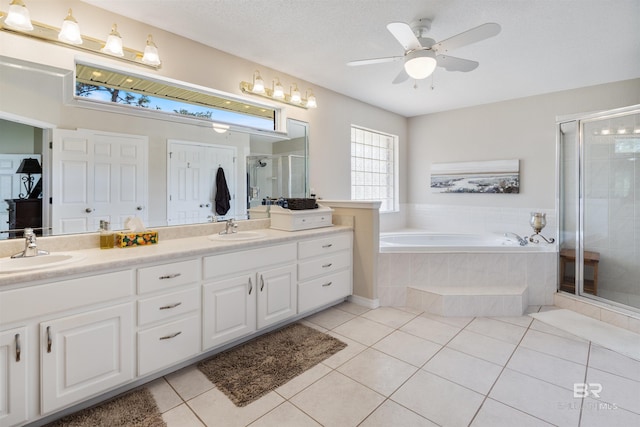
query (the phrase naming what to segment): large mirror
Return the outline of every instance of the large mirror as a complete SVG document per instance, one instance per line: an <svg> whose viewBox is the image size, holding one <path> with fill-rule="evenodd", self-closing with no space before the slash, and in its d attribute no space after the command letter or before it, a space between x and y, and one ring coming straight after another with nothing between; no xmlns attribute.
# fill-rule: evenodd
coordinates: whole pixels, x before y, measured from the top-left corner
<svg viewBox="0 0 640 427"><path fill-rule="evenodd" d="M19 237L21 229L27 226L44 229L39 234L46 235L97 231L99 219L109 219L116 229L122 228L126 217L137 215L150 227L194 223L233 218L237 219L258 218L265 200L281 197L306 197L308 193L308 123L286 119L287 135L257 131L239 126L224 133L214 132L210 126L182 121L94 108L82 108L65 101L68 97L68 71L12 64L7 58L1 58L0 107L0 205L0 239ZM141 146L146 150L142 176L126 161L119 169L111 162L109 174L119 176L117 184L99 181L105 165L97 167L87 160L101 151L133 152L130 141L142 137ZM216 176L219 169L223 169L231 198L229 211L216 211ZM87 201L87 193L109 187L120 187L117 197L111 188L109 196ZM110 210L117 198L124 200L136 198L128 208L116 213ZM88 154L82 160L72 150L80 146ZM199 186L201 196L186 201L183 196L196 194ZM40 164L41 171L25 168L25 164ZM70 148L72 152L60 155L60 147ZM206 167L199 170L194 161L201 160ZM187 209L178 202L197 204ZM88 149L88 144L94 144L92 153ZM87 178L87 169L95 174Z"/></svg>

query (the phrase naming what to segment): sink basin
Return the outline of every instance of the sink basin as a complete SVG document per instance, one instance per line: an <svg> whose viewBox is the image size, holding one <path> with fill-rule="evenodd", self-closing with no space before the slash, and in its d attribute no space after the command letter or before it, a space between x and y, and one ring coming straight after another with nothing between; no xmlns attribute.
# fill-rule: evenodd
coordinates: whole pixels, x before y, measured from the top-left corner
<svg viewBox="0 0 640 427"><path fill-rule="evenodd" d="M263 232L253 231L239 231L235 233L223 234L213 234L208 236L209 239L216 241L239 241L254 240L266 237L266 236Z"/></svg>
<svg viewBox="0 0 640 427"><path fill-rule="evenodd" d="M41 255L32 257L12 258L4 258L0 259L0 274L5 274L28 271L45 268L51 268L78 261L84 258L84 256L78 254L62 253L52 253L48 255Z"/></svg>

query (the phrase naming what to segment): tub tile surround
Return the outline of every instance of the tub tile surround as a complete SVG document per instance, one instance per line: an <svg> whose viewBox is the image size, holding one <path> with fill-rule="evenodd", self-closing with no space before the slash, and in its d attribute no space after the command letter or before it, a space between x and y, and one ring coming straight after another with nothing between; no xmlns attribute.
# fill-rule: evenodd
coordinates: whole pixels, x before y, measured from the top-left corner
<svg viewBox="0 0 640 427"><path fill-rule="evenodd" d="M381 306L409 306L443 316L506 316L521 315L529 304L538 305L551 305L557 288L557 262L556 245L542 244L544 251L520 253L380 253L378 267L378 292ZM555 210L524 208L469 207L463 206L420 204L405 204L403 208L403 215L386 218L381 216L381 229L387 232L398 226L400 219L405 220L404 226L406 230L461 234L503 234L511 231L523 237L533 234L529 221L531 211L542 212L547 215L547 224L542 234L546 237L555 237L556 223Z"/></svg>

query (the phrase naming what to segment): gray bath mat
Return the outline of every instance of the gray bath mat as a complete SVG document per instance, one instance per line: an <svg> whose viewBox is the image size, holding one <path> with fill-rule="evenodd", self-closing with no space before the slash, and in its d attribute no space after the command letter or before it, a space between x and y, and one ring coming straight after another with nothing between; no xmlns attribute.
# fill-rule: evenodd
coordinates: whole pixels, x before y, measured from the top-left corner
<svg viewBox="0 0 640 427"><path fill-rule="evenodd" d="M152 394L148 389L143 387L96 406L69 415L45 426L47 427L166 427Z"/></svg>
<svg viewBox="0 0 640 427"><path fill-rule="evenodd" d="M296 323L279 330L266 334L199 363L198 368L224 393L239 407L245 406L262 396L284 384L293 378L324 360L347 346L342 341L304 325Z"/></svg>

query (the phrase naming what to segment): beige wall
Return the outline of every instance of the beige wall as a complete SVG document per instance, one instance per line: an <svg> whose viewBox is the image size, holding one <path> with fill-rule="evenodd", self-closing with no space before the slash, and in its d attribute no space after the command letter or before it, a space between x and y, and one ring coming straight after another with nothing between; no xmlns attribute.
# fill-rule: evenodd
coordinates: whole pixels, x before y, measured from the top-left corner
<svg viewBox="0 0 640 427"><path fill-rule="evenodd" d="M409 119L408 176L408 199L410 203L473 206L510 207L535 207L543 209L555 209L556 116L622 107L640 103L640 79L626 81L519 99L417 117ZM493 160L500 159L520 159L520 195L465 194L431 194L429 187L431 163L447 162Z"/></svg>
<svg viewBox="0 0 640 427"><path fill-rule="evenodd" d="M117 22L126 47L142 50L148 33L152 33L164 63L159 70L155 71L92 54L65 47L37 41L0 31L0 55L72 70L75 56L179 80L226 92L238 96L243 96L239 88L240 81L249 80L255 70L259 69L266 82L278 76L283 83L297 83L300 88L312 88L318 100L318 109L308 110L292 107L286 109L286 116L309 123L310 153L310 184L321 198L350 199L350 125L354 124L398 135L403 146L406 142L406 118L371 106L304 81L299 77L294 77L172 34L105 11L79 1L58 0L54 2L36 1L29 4L32 20L58 27L68 8L72 7L84 35L104 40L113 22ZM86 127L87 116L91 114L84 111L70 112L63 117L49 105L41 105L15 112L65 128ZM401 157L401 171L405 170L405 157ZM8 106L0 100L0 112Z"/></svg>

